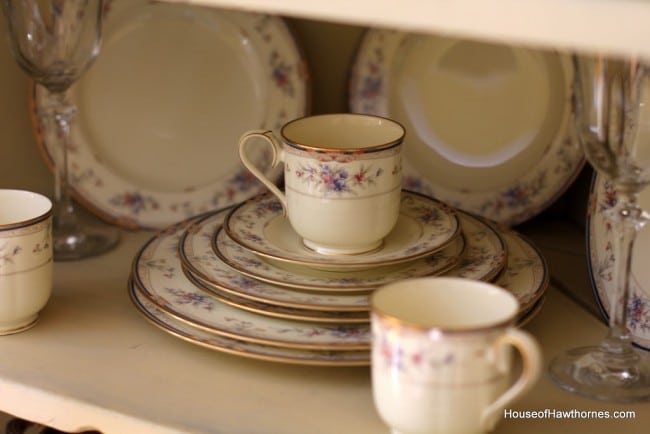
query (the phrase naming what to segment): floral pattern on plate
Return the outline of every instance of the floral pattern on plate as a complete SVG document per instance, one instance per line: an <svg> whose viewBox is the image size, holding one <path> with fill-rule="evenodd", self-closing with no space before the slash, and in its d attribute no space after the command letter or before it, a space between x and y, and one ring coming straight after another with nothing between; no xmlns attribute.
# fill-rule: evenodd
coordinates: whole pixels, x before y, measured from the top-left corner
<svg viewBox="0 0 650 434"><path fill-rule="evenodd" d="M241 273L252 278L280 286L304 290L344 292L355 292L372 290L381 285L406 278L444 273L458 264L462 257L465 246L464 237L460 236L455 238L451 244L442 250L420 259L403 264L397 264L361 270L355 270L343 272L317 269L300 265L289 264L270 260L266 260L243 247L231 239L221 227L213 237L213 249L217 256L226 264Z"/></svg>
<svg viewBox="0 0 650 434"><path fill-rule="evenodd" d="M322 293L295 289L269 283L241 274L221 260L214 252L210 241L224 219L222 213L212 213L198 220L188 228L182 236L180 252L183 265L207 285L206 291L210 291L212 287L217 291L224 292L248 299L274 305L304 309L346 311L366 311L370 310L367 293L346 293L326 292ZM501 271L505 263L506 248L504 242L496 229L482 219L460 212L459 216L467 244L460 263L457 267L443 274L458 276L480 280L490 280ZM332 276L339 280L340 272Z"/></svg>
<svg viewBox="0 0 650 434"><path fill-rule="evenodd" d="M502 232L508 251L508 259L507 264L494 283L515 295L519 301L520 307L519 316L530 309L545 294L549 281L549 276L547 264L541 252L532 242L516 231L507 229Z"/></svg>
<svg viewBox="0 0 650 434"><path fill-rule="evenodd" d="M461 223L462 231L467 245L465 253L458 266L443 274L450 276L468 278L478 280L491 281L503 270L508 258L508 250L504 239L496 227L483 218L474 216L464 212L456 211Z"/></svg>
<svg viewBox="0 0 650 434"><path fill-rule="evenodd" d="M332 269L349 269L390 265L408 262L428 255L442 249L454 240L460 232L460 224L454 210L430 197L407 191L402 191L400 215L395 229L385 238L383 247L370 253L357 255L323 255L306 248L283 214L279 201L276 197L268 193L257 196L234 208L224 222L223 227L231 239L247 249L261 256L286 263Z"/></svg>
<svg viewBox="0 0 650 434"><path fill-rule="evenodd" d="M265 128L278 131L285 122L307 114L309 94L306 64L291 33L281 18L260 14L140 0L113 0L105 16L102 55L70 92L70 98L79 108L79 114L72 126L72 142L69 147L70 186L75 197L88 208L110 222L129 228L160 228L197 214L237 203L263 191L263 187L241 164L232 140L246 129ZM114 90L104 91L99 82L117 74L129 79L119 85L145 89L146 101L158 101L165 97L174 104L149 103L138 122L127 135L111 129L116 115L102 111L100 106L146 104L136 98L129 104L132 93ZM40 87L34 86L31 98L33 122L38 144L49 165L53 165L56 128L46 120L51 97ZM168 71L168 75L180 77L170 87L164 78L147 76L146 63L135 70L128 62L132 53L123 41L132 39L132 45L150 44L140 51L151 53L153 61L174 63L169 58L178 57L178 71ZM253 156L258 166L273 179L279 179L282 169L270 167L269 149L264 149ZM218 87L241 87L239 99L234 89L230 98L211 99L208 106L201 103L220 91ZM176 104L196 105L191 116L179 117ZM240 112L239 121L215 126L216 119L229 118ZM190 51L182 47L197 40L212 41ZM165 45L169 34L187 33L184 37ZM259 99L260 110L250 109L248 99ZM174 165L181 160L189 168L181 178L181 168ZM230 81L219 84L219 72L229 69L223 76ZM175 171L176 184L165 181ZM168 120L167 106L177 112ZM218 168L202 161L219 161ZM234 101L242 100L241 107L233 107ZM143 37L146 32L157 37ZM114 149L124 150L120 156ZM192 67L191 78L186 77Z"/></svg>
<svg viewBox="0 0 650 434"><path fill-rule="evenodd" d="M541 158L530 158L515 167L530 166L521 176L511 176L501 171L504 182L487 189L477 180L473 186L446 184L435 174L453 172L458 166L441 154L439 167L415 168L428 162L432 167L436 151L418 135L416 126L426 125L429 129L424 128L428 137L436 135L435 126L427 117L428 113L424 108L425 89L418 88L413 74L419 71L431 72L440 65L420 64L417 70L408 62L415 57L443 61L435 55L451 59L456 52L445 43L456 40L440 36L418 35L395 30L369 29L364 36L350 72L350 111L390 117L400 122L413 132L411 136L411 150L423 141L422 153L417 155L406 152L403 159L404 169L403 184L405 188L431 195L454 207L487 217L506 225L514 225L529 219L543 210L565 191L579 173L585 162L584 155L571 126L572 113L571 108L573 72L569 57L554 53L528 50L521 58L529 58L539 74L551 74L551 70L563 77L556 83L550 82L549 89L554 90L545 95L548 112L562 113L557 122L557 131L551 132L548 142L538 141L535 145L539 147ZM467 67L468 74L459 74L455 84L462 83L467 87L488 88L496 93L499 89L497 82L506 76L497 74L498 67L483 76L477 68ZM476 171L467 166L466 180L482 175L483 165L477 164ZM507 54L514 76L517 63L513 52L522 48L513 47ZM442 69L448 78L454 73L454 61L448 60L453 65ZM416 50L434 46L440 49L439 53L421 52ZM417 87L407 98L405 88ZM410 115L415 119L411 128Z"/></svg>
<svg viewBox="0 0 650 434"><path fill-rule="evenodd" d="M305 365L330 366L364 366L369 364L369 352L365 350L353 351L315 350L287 348L238 340L208 332L176 319L160 309L150 301L130 281L129 288L129 295L134 305L141 314L155 326L174 336L197 345L214 350L239 356L268 361Z"/></svg>
<svg viewBox="0 0 650 434"><path fill-rule="evenodd" d="M193 223L184 233L180 242L180 253L183 266L208 285L206 291L213 287L220 291L225 292L252 300L281 306L322 311L350 312L369 311L367 293L323 293L295 290L254 279L240 273L225 263L217 256L212 248L212 239L215 233L222 223L225 216L223 212L209 214Z"/></svg>
<svg viewBox="0 0 650 434"><path fill-rule="evenodd" d="M615 266L617 258L615 250L615 229L607 217L607 212L615 206L617 201L616 192L612 184L603 177L596 174L593 179L591 189L587 222L588 232L588 263L594 292L604 316L608 321L612 304L611 299L615 291ZM650 249L650 233L646 227L639 232L633 249L630 283L630 292L627 309L628 321L628 327L632 335L633 342L646 350L650 350L650 283L650 274L645 266L646 254ZM643 209L650 209L650 192L647 188L640 193L639 202Z"/></svg>
<svg viewBox="0 0 650 434"><path fill-rule="evenodd" d="M281 306L252 300L229 293L215 288L193 275L188 271L187 273L188 277L193 284L209 293L214 298L228 305L254 313L271 317L282 318L319 323L342 324L351 324L356 323L361 324L369 322L369 313L361 311L323 311Z"/></svg>
<svg viewBox="0 0 650 434"><path fill-rule="evenodd" d="M184 231L193 220L189 220L170 227L151 238L137 253L133 261L132 275L135 284L146 298L157 306L177 319L207 331L234 339L279 346L295 348L352 350L367 349L369 345L369 325L340 324L328 326L314 323L285 320L254 314L225 304L213 298L190 282L182 269L179 254L179 241Z"/></svg>

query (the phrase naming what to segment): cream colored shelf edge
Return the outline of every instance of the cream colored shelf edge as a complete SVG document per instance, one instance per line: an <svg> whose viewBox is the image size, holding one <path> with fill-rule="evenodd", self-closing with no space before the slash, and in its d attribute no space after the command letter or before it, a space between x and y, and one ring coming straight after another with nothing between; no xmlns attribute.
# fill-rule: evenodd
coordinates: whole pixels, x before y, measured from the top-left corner
<svg viewBox="0 0 650 434"><path fill-rule="evenodd" d="M186 3L270 13L294 17L366 26L378 26L418 32L446 34L459 37L477 38L491 41L588 52L598 51L616 55L637 55L650 58L650 1L644 0L415 0L329 0L325 1L297 0L163 0L169 2Z"/></svg>

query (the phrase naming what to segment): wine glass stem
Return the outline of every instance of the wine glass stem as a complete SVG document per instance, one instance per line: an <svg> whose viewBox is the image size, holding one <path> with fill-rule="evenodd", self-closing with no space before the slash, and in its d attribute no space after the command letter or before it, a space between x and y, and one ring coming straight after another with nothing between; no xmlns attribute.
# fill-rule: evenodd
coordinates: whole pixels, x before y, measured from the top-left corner
<svg viewBox="0 0 650 434"><path fill-rule="evenodd" d="M615 276L616 281L614 297L610 311L609 328L609 333L606 339L601 343L601 348L611 359L622 363L622 359L627 359L635 357L632 347L630 333L627 326L627 312L630 287L630 280L633 248L637 233L645 223L644 213L638 204L638 192L622 188L617 191L619 199L617 206L612 211L613 228L618 232L615 238L616 267Z"/></svg>
<svg viewBox="0 0 650 434"><path fill-rule="evenodd" d="M55 203L54 226L55 230L71 230L76 227L78 223L70 193L69 186L69 174L68 151L70 140L71 123L76 113L76 108L66 100L65 91L50 91L54 101L54 105L52 108L52 117L57 129L55 149L56 155L54 164L55 188Z"/></svg>

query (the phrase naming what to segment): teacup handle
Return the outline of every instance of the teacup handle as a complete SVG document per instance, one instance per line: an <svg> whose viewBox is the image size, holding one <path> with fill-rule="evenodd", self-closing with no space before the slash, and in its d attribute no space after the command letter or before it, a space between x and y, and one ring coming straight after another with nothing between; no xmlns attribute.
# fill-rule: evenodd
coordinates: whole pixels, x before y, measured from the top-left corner
<svg viewBox="0 0 650 434"><path fill-rule="evenodd" d="M540 375L542 370L542 359L541 352L537 343L530 335L517 329L511 328L497 339L493 347L497 365L506 366L502 361L506 354L504 346L510 345L516 348L522 356L523 367L521 375L515 383L486 408L483 411L481 417L481 424L486 431L491 431L494 427L499 419L504 409L517 398L525 393L533 386Z"/></svg>
<svg viewBox="0 0 650 434"><path fill-rule="evenodd" d="M284 152L282 148L282 144L275 136L271 130L253 130L242 135L239 141L239 153L240 159L246 168L272 192L279 199L283 209L283 215L287 213L287 204L286 197L276 185L263 173L255 166L248 156L246 148L250 138L259 138L263 139L270 144L272 151L272 158L271 167L276 167L280 161L284 161Z"/></svg>

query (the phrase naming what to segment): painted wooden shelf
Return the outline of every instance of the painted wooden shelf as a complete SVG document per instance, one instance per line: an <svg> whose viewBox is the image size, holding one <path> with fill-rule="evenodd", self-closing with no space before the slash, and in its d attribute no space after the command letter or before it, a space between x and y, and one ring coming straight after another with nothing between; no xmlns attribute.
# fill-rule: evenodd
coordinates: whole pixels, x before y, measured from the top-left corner
<svg viewBox="0 0 650 434"><path fill-rule="evenodd" d="M585 51L598 51L621 55L638 55L650 57L650 1L644 0L415 0L338 0L316 1L294 0L164 0L171 2L178 2L277 14L288 16L366 26L378 26L418 32L433 33L550 48Z"/></svg>

